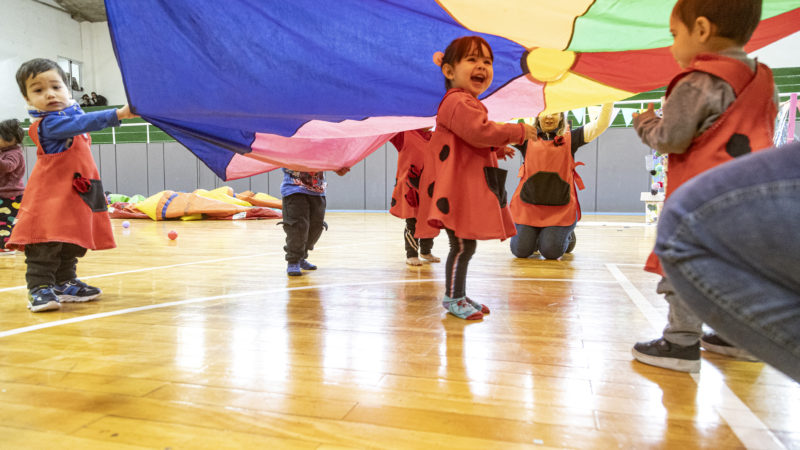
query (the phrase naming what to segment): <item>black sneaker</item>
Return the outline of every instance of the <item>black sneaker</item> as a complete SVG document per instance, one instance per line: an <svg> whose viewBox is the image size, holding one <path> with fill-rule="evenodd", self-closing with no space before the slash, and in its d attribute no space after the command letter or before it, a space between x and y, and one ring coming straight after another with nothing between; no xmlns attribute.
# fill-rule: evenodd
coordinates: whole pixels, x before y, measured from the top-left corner
<svg viewBox="0 0 800 450"><path fill-rule="evenodd" d="M317 266L311 263L305 259L301 259L299 262L300 268L304 270L317 270Z"/></svg>
<svg viewBox="0 0 800 450"><path fill-rule="evenodd" d="M573 230L568 237L568 245L566 250L565 253L572 253L576 245L576 236L574 230Z"/></svg>
<svg viewBox="0 0 800 450"><path fill-rule="evenodd" d="M700 345L697 343L691 346L681 346L668 342L664 338L660 338L647 342L640 342L635 344L632 350L632 354L635 359L643 363L672 370L684 372L699 372L700 366Z"/></svg>
<svg viewBox="0 0 800 450"><path fill-rule="evenodd" d="M102 293L100 289L92 286L90 286L76 278L66 282L56 285L53 289L54 293L58 296L60 302L84 302L96 299Z"/></svg>
<svg viewBox="0 0 800 450"><path fill-rule="evenodd" d="M708 351L732 357L741 360L755 362L759 361L759 359L746 350L734 346L724 340L718 335L712 332L713 333L706 333L701 337L700 342L703 348Z"/></svg>
<svg viewBox="0 0 800 450"><path fill-rule="evenodd" d="M60 309L61 306L58 298L53 291L52 287L48 285L41 285L31 289L28 294L28 309L33 312L40 312Z"/></svg>

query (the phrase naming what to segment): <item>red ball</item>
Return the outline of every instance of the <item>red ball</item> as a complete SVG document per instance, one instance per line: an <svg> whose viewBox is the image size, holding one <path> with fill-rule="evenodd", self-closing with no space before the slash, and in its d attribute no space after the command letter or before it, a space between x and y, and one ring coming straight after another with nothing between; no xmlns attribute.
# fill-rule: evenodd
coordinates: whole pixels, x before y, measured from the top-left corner
<svg viewBox="0 0 800 450"><path fill-rule="evenodd" d="M176 231L172 230L170 231L169 231L168 235L167 235L170 240L174 240L178 237L178 233Z"/></svg>

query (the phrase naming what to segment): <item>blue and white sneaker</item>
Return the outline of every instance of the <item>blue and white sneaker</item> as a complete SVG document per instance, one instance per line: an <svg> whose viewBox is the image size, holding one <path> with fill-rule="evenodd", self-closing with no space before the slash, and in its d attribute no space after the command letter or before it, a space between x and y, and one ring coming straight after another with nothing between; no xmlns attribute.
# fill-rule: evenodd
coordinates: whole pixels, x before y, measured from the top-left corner
<svg viewBox="0 0 800 450"><path fill-rule="evenodd" d="M28 294L28 309L32 312L40 312L52 310L57 310L61 308L59 299L53 291L52 286L46 285L41 285L31 289Z"/></svg>
<svg viewBox="0 0 800 450"><path fill-rule="evenodd" d="M102 292L100 289L89 285L75 278L69 281L56 285L53 290L61 302L84 302L93 300L100 296Z"/></svg>

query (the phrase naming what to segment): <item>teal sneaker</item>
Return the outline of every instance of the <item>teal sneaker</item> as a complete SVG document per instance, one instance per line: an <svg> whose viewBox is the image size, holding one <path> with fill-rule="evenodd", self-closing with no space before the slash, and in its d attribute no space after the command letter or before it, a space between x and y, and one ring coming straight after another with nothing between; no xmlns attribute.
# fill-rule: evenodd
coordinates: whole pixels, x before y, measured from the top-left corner
<svg viewBox="0 0 800 450"><path fill-rule="evenodd" d="M453 299L445 295L442 302L443 307L451 314L459 318L467 320L479 320L483 318L482 312L474 307L469 303L465 297Z"/></svg>

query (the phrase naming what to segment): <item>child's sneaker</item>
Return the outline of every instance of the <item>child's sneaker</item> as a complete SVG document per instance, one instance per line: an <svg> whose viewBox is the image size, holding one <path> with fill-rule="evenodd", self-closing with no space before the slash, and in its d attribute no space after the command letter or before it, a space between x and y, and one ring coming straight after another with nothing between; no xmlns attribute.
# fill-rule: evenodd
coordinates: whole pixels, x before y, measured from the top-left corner
<svg viewBox="0 0 800 450"><path fill-rule="evenodd" d="M412 266L420 266L424 263L417 257L408 257L406 260L406 264Z"/></svg>
<svg viewBox="0 0 800 450"><path fill-rule="evenodd" d="M572 253L576 245L576 236L574 231L572 231L568 237L568 245L566 250L565 253Z"/></svg>
<svg viewBox="0 0 800 450"><path fill-rule="evenodd" d="M317 270L317 266L311 263L304 259L301 259L299 263L300 268L304 270Z"/></svg>
<svg viewBox="0 0 800 450"><path fill-rule="evenodd" d="M431 254L420 254L420 256L419 257L427 261L432 262L440 262L441 260L440 258L435 256Z"/></svg>
<svg viewBox="0 0 800 450"><path fill-rule="evenodd" d="M100 289L89 285L75 278L69 281L57 285L53 287L53 291L58 297L60 302L84 302L93 300L100 296L102 292Z"/></svg>
<svg viewBox="0 0 800 450"><path fill-rule="evenodd" d="M59 299L53 291L52 287L48 285L41 285L30 290L28 294L28 309L32 312L40 312L60 309L61 305L60 304Z"/></svg>
<svg viewBox="0 0 800 450"><path fill-rule="evenodd" d="M700 347L699 342L690 346L681 346L671 343L663 338L659 338L648 342L640 342L635 344L632 350L633 357L637 360L643 363L676 371L697 373L700 369Z"/></svg>
<svg viewBox="0 0 800 450"><path fill-rule="evenodd" d="M734 346L724 340L714 332L705 334L701 337L700 342L705 350L739 359L741 360L755 362L760 361L759 359L746 350Z"/></svg>
<svg viewBox="0 0 800 450"><path fill-rule="evenodd" d="M14 255L16 254L16 250L14 250L6 248L0 248L0 256L9 256Z"/></svg>
<svg viewBox="0 0 800 450"><path fill-rule="evenodd" d="M483 315L480 310L473 307L464 297L457 299L452 299L445 295L442 302L443 307L451 314L462 319L469 320L479 320L483 318Z"/></svg>
<svg viewBox="0 0 800 450"><path fill-rule="evenodd" d="M482 314L486 315L490 313L490 309L484 304L479 303L472 300L468 297L465 297L466 301L471 305L477 310L481 312Z"/></svg>
<svg viewBox="0 0 800 450"><path fill-rule="evenodd" d="M287 274L290 276L301 276L302 272L300 267L300 263L293 263L289 262L287 266Z"/></svg>

